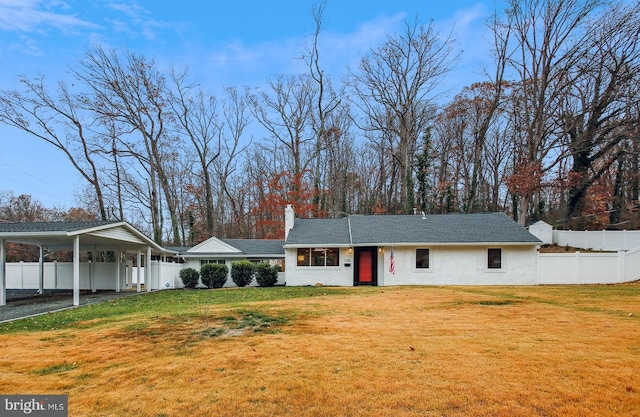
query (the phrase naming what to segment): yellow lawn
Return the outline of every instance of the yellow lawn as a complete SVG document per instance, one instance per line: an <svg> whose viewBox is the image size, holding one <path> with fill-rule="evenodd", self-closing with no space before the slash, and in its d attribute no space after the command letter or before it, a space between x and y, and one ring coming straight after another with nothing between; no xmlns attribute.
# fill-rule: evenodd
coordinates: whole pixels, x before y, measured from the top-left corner
<svg viewBox="0 0 640 417"><path fill-rule="evenodd" d="M627 295L578 287L396 287L354 290L352 295L334 296L331 288L323 288L318 296L282 301L246 303L240 307L200 307L200 318L169 314L126 316L121 321L102 324L81 323L70 329L0 335L0 394L69 394L69 416L188 416L379 416L640 416L640 290ZM267 325L258 333L246 328L223 328L224 317L239 315L253 310L272 317L288 317L287 323ZM214 336L204 331L220 324L224 331Z"/></svg>

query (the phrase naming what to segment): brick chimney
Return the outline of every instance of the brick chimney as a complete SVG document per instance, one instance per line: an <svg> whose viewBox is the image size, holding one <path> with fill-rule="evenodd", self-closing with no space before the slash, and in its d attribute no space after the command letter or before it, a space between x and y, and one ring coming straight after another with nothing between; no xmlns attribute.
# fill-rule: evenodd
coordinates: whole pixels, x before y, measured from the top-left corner
<svg viewBox="0 0 640 417"><path fill-rule="evenodd" d="M289 232L294 226L295 217L295 213L292 205L288 204L285 209L285 242L286 240Z"/></svg>

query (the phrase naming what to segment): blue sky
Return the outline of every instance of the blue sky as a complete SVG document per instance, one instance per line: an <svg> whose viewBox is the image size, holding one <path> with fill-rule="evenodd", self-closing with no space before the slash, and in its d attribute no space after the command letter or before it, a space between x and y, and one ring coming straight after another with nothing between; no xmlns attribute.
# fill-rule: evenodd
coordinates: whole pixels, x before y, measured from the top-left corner
<svg viewBox="0 0 640 417"><path fill-rule="evenodd" d="M89 48L99 44L106 48L128 49L154 60L161 69L187 67L192 75L205 89L215 92L226 86L258 86L277 74L300 72L304 70L300 57L314 29L311 8L318 1L306 0L166 1L160 0L118 1L113 0L0 0L0 90L18 89L17 75L35 76L44 75L50 83L63 79L70 81L69 68L75 66ZM380 45L387 36L402 29L404 22L417 18L426 24L431 18L443 32L452 31L462 55L455 71L450 74L443 89L455 94L468 84L481 78L482 68L488 53L485 22L495 9L502 10L505 2L498 0L458 0L445 2L438 0L328 0L325 9L320 45L321 60L332 76L341 77L349 64L355 67L359 58L371 48ZM62 154L47 143L0 124L0 191L12 191L16 195L28 193L48 207L67 209L78 205L74 196L83 182Z"/></svg>

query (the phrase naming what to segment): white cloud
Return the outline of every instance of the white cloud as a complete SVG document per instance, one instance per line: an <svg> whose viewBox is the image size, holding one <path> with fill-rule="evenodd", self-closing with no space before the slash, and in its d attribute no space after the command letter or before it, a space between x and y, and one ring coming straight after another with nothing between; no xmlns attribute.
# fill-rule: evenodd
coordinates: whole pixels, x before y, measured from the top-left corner
<svg viewBox="0 0 640 417"><path fill-rule="evenodd" d="M268 42L249 44L237 40L224 44L199 46L197 50L190 50L185 58L186 62L196 63L190 67L194 73L205 74L216 82L220 81L228 85L248 84L253 85L264 83L268 78L281 74L289 74L304 73L308 71L306 62L301 58L305 52L305 47L312 41L311 34ZM404 15L400 14L388 17L381 17L373 21L362 23L349 33L342 33L332 30L323 31L320 35L319 47L321 64L327 74L339 79L346 71L349 65L354 65L369 49L377 46L386 40L387 35L394 32L404 19Z"/></svg>
<svg viewBox="0 0 640 417"><path fill-rule="evenodd" d="M98 25L80 18L72 14L66 14L54 11L58 8L68 9L68 4L58 1L49 2L40 0L0 0L0 30L13 31L30 32L41 31L50 28L55 28L63 32L72 32L78 29L96 29Z"/></svg>
<svg viewBox="0 0 640 417"><path fill-rule="evenodd" d="M114 25L114 29L120 32L133 36L141 34L143 38L150 40L156 40L158 32L163 29L173 27L168 23L155 20L151 18L152 13L134 1L129 3L113 2L107 4L107 7L124 15L125 19L111 19L109 22Z"/></svg>

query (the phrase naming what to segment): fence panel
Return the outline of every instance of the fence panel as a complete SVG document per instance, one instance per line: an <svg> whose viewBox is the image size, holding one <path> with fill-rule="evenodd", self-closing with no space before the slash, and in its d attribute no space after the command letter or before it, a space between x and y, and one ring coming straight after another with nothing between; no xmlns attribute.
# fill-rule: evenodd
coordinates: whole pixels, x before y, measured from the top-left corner
<svg viewBox="0 0 640 417"><path fill-rule="evenodd" d="M624 273L624 278L625 282L634 281L640 279L640 248L636 248L635 250L632 250L625 253L625 257L623 265L625 270Z"/></svg>
<svg viewBox="0 0 640 417"><path fill-rule="evenodd" d="M560 246L569 246L586 249L607 250L629 250L640 246L640 231L575 231L553 230L553 242Z"/></svg>
<svg viewBox="0 0 640 417"><path fill-rule="evenodd" d="M580 284L591 284L616 283L620 281L621 276L619 272L620 264L620 255L617 253L589 253L583 254L579 254L580 270Z"/></svg>
<svg viewBox="0 0 640 417"><path fill-rule="evenodd" d="M640 275L640 250L635 252L632 260L626 252L606 253L570 253L562 254L538 253L538 284L607 284L631 281L638 278L632 277ZM630 271L635 269L635 275Z"/></svg>
<svg viewBox="0 0 640 417"><path fill-rule="evenodd" d="M579 258L573 254L568 253L566 254L538 254L538 284L578 284L580 279L579 268Z"/></svg>

